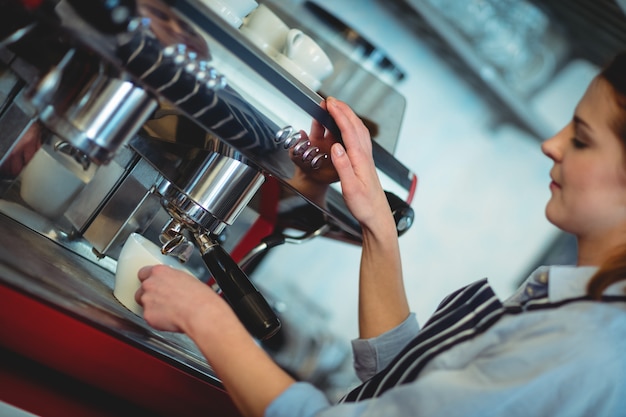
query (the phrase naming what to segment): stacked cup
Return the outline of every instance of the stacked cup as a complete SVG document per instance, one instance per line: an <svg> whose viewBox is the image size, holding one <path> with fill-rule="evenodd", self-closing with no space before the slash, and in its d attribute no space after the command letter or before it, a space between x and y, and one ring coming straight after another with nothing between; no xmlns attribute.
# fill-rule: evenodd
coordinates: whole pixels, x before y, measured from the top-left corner
<svg viewBox="0 0 626 417"><path fill-rule="evenodd" d="M291 29L265 5L261 4L244 19L244 23L240 30L242 34L301 82L313 90L318 90L322 81L333 72L333 65L326 53L310 36L298 29Z"/></svg>

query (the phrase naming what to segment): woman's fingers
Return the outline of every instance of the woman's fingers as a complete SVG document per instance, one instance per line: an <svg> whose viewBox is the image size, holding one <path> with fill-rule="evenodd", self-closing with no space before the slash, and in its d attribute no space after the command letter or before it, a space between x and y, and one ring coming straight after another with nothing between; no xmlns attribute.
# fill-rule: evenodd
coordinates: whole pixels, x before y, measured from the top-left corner
<svg viewBox="0 0 626 417"><path fill-rule="evenodd" d="M143 282L144 281L148 278L149 278L152 273L153 266L144 266L146 267L142 267L138 272L138 276L139 280Z"/></svg>
<svg viewBox="0 0 626 417"><path fill-rule="evenodd" d="M342 189L344 189L356 180L355 174L351 162L347 156L344 147L339 143L335 143L331 148L331 159L334 166L338 174L341 181Z"/></svg>
<svg viewBox="0 0 626 417"><path fill-rule="evenodd" d="M371 140L369 132L361 120L346 103L329 96L327 103L328 110L342 133L342 139L349 153L352 147L360 148L371 152Z"/></svg>

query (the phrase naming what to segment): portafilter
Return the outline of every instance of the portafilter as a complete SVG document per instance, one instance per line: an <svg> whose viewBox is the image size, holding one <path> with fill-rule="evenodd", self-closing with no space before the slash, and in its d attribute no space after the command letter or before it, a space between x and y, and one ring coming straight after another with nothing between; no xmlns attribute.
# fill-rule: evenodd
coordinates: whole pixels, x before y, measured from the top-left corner
<svg viewBox="0 0 626 417"><path fill-rule="evenodd" d="M280 328L280 322L273 310L265 299L231 257L220 245L215 237L223 231L227 225L231 225L251 199L264 181L264 176L255 168L240 160L212 151L203 160L174 182L163 178L157 187L163 206L172 218L162 230L160 238L163 244L161 252L179 257L182 261L190 256L193 240L199 248L204 263L220 288L223 296L246 328L257 339L264 340L275 334Z"/></svg>
<svg viewBox="0 0 626 417"><path fill-rule="evenodd" d="M158 102L149 92L109 68L100 60L85 51L74 48L68 50L59 63L44 75L28 92L28 98L38 111L40 120L46 126L87 158L99 165L108 164L122 147L133 137L157 107Z"/></svg>

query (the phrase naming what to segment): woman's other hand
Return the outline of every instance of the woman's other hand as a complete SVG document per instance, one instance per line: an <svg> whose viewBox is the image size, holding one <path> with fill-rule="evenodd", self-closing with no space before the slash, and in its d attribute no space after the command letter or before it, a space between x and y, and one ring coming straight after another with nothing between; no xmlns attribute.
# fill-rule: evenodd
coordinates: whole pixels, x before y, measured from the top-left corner
<svg viewBox="0 0 626 417"><path fill-rule="evenodd" d="M332 162L340 177L342 192L347 205L354 216L362 225L370 229L379 223L381 216L386 216L393 220L390 208L380 182L372 156L372 143L370 133L362 121L351 109L348 105L334 98L327 98L327 109L341 131L344 146L338 143L334 144L331 149Z"/></svg>

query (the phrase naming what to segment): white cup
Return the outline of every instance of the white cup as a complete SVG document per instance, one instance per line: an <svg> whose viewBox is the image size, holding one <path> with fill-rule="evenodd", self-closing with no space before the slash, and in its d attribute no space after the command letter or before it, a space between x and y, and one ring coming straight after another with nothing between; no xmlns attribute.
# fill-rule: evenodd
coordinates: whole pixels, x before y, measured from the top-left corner
<svg viewBox="0 0 626 417"><path fill-rule="evenodd" d="M81 165L71 157L59 152L55 152L50 146L43 146L35 154L21 173L21 179L20 196L32 209L50 219L55 219L62 215L76 196L91 179L97 167L94 163L85 171Z"/></svg>
<svg viewBox="0 0 626 417"><path fill-rule="evenodd" d="M138 272L142 267L160 264L164 264L191 274L176 257L162 254L160 247L138 233L132 233L126 241L120 253L117 263L115 278L114 295L121 304L137 315L142 315L143 309L135 300L135 294L141 285L138 276Z"/></svg>
<svg viewBox="0 0 626 417"><path fill-rule="evenodd" d="M235 28L239 28L242 24L245 17L253 10L258 7L258 3L254 0L200 0L206 5L219 15L228 23Z"/></svg>
<svg viewBox="0 0 626 417"><path fill-rule="evenodd" d="M288 32L283 53L283 54L306 72L316 79L321 81L333 73L333 67L332 62L320 46L310 37L299 29L292 29Z"/></svg>
<svg viewBox="0 0 626 417"><path fill-rule="evenodd" d="M284 47L289 28L277 15L264 4L261 4L244 19L244 23L240 30L243 35L244 35L269 55L273 57L277 55Z"/></svg>

